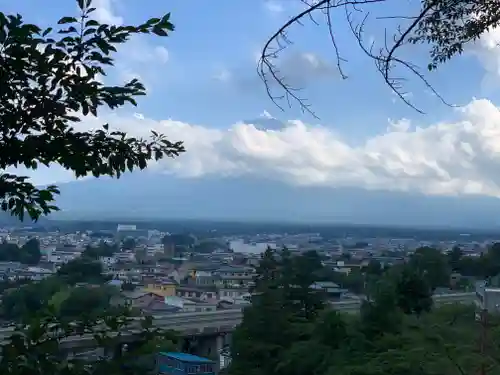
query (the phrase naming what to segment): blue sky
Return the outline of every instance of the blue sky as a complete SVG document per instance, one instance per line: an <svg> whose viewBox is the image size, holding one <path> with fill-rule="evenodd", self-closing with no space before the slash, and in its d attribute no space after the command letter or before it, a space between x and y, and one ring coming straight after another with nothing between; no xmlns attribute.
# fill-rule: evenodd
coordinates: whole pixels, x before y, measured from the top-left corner
<svg viewBox="0 0 500 375"><path fill-rule="evenodd" d="M270 101L256 72L256 57L269 36L292 15L303 9L299 0L219 0L207 1L177 0L140 2L132 0L94 0L100 20L132 24L169 12L176 29L169 38L143 37L133 40L119 52L115 68L108 79L116 81L139 76L150 90L137 109L131 108L84 122L83 126L91 127L108 120L114 126L140 134L149 129L158 129L175 139L185 140L188 153L177 160L154 165L151 170L195 178L211 175L264 175L298 185L353 186L387 190L414 191L434 195L474 194L500 196L500 182L492 176L500 165L500 117L496 106L499 102L500 50L494 47L500 38L495 29L468 49L465 54L428 76L448 102L464 105L456 110L443 105L410 75L407 87L412 99L426 114L420 114L399 101L381 79L370 60L360 51L346 24L342 14L334 15L336 36L342 54L348 61L344 66L348 79L340 79L332 46L323 22L318 26L309 21L290 30L290 38L295 42L277 62L290 81L301 80L305 89L302 95L308 99L319 119L301 113L296 104L282 112ZM67 0L52 0L49 8L34 0L5 0L3 6L5 12L20 12L28 20L49 26L60 16L75 14L77 5ZM384 27L394 28L394 24L376 20L377 15L403 14L412 11L414 3L388 0L387 4L371 9L374 15L366 31L366 40L373 39L377 45L383 44ZM53 167L50 171L37 171L34 176L37 183L67 180L68 174ZM249 123L258 118L265 124L270 116L282 121L284 126L276 131L258 130ZM425 66L425 48L404 51L406 58Z"/></svg>

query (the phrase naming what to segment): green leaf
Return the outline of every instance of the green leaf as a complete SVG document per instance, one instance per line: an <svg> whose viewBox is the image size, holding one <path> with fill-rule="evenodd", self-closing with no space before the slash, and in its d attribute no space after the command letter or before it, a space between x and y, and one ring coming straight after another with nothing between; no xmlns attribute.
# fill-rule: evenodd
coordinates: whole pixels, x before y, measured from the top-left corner
<svg viewBox="0 0 500 375"><path fill-rule="evenodd" d="M50 27L46 29L45 29L43 33L42 32L42 36L44 36L44 37L50 33L53 29L54 28Z"/></svg>
<svg viewBox="0 0 500 375"><path fill-rule="evenodd" d="M168 34L163 28L155 26L156 27L153 27L152 31L155 35L160 36L168 36Z"/></svg>
<svg viewBox="0 0 500 375"><path fill-rule="evenodd" d="M101 24L95 20L90 20L86 22L85 25L86 28L89 27L99 26Z"/></svg>
<svg viewBox="0 0 500 375"><path fill-rule="evenodd" d="M63 24L74 23L78 22L76 18L72 17L62 17L58 22L58 24Z"/></svg>
<svg viewBox="0 0 500 375"><path fill-rule="evenodd" d="M80 30L79 20L74 17L62 17L58 22L59 26L53 34L51 27L42 29L36 25L25 23L21 15L6 15L0 12L0 40L4 46L0 68L0 77L7 82L16 82L16 85L0 85L0 108L0 125L3 134L0 156L0 169L16 168L23 165L29 168L36 168L40 165L50 166L56 164L72 172L78 177L90 175L99 176L119 176L128 169L146 168L150 159L168 156L174 157L184 151L181 143L165 143L162 135L155 135L148 139L137 139L122 132L110 132L107 123L102 129L77 132L73 125L81 120L75 113L92 114L96 116L104 109L118 109L128 104L136 104L137 97L145 94L144 86L137 79L123 85L112 86L96 81L97 76L107 77L115 62L111 53L127 47L126 42L134 35L148 33L153 28L159 36L166 36L169 25L147 24L116 26L102 25L89 18L90 2L86 0L77 0L85 28ZM2 189L0 204L1 209L22 220L27 216L34 220L57 209L57 205L51 204L58 189L52 186L42 189L35 187L28 177L9 174L0 174L0 185ZM170 18L164 17L152 20L161 23Z"/></svg>

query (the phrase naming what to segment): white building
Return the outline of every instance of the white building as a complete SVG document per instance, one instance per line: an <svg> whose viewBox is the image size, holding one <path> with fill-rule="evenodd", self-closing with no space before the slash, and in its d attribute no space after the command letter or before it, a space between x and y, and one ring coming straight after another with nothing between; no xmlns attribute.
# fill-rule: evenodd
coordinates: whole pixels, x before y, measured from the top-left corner
<svg viewBox="0 0 500 375"><path fill-rule="evenodd" d="M117 259L113 256L103 256L99 258L100 261L103 265L108 267L113 265L117 263Z"/></svg>
<svg viewBox="0 0 500 375"><path fill-rule="evenodd" d="M128 252L118 252L113 254L113 258L115 259L115 263L118 262L135 262L136 260L135 253L127 251Z"/></svg>
<svg viewBox="0 0 500 375"><path fill-rule="evenodd" d="M81 251L68 251L54 250L50 250L47 254L47 261L54 264L59 265L65 264L71 261L80 257L82 253Z"/></svg>

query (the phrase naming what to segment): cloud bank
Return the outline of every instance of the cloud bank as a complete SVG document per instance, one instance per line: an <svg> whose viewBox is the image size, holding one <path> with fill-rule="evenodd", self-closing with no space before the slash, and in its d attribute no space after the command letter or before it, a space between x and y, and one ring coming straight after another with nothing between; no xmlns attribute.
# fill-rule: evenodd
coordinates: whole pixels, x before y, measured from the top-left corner
<svg viewBox="0 0 500 375"><path fill-rule="evenodd" d="M357 187L369 189L416 192L432 195L449 195L472 194L500 197L500 113L498 108L488 100L482 99L473 101L460 110L460 119L455 122L442 122L425 127L414 126L408 119L390 123L385 133L367 139L362 145L353 146L342 140L333 128L306 124L300 121L290 121L281 128L272 130L265 129L265 122L273 119L263 117L253 123L237 123L225 129L218 129L172 120L155 121L139 114L124 116L111 114L98 118L88 118L78 125L82 130L96 128L106 122L135 136L147 136L151 130L162 132L173 141L184 140L187 152L176 159L170 159L150 164L150 170L155 173L167 173L186 178L197 178L210 175L223 176L252 176L276 179L295 185L339 187Z"/></svg>

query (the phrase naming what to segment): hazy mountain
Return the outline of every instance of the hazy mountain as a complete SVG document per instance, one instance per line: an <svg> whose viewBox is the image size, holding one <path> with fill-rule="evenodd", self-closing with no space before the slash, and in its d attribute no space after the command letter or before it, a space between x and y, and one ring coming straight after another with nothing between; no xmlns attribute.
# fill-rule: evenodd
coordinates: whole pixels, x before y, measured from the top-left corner
<svg viewBox="0 0 500 375"><path fill-rule="evenodd" d="M256 129L263 130L270 130L277 131L281 130L287 126L287 124L273 117L269 113L265 112L259 117L254 119L242 121L246 124L250 124L254 125Z"/></svg>
<svg viewBox="0 0 500 375"><path fill-rule="evenodd" d="M309 188L291 186L275 181L238 178L223 178L181 179L171 176L143 172L126 175L119 180L105 178L84 180L60 185L61 195L57 202L64 211L55 217L88 218L183 218L224 220L253 220L315 222L334 222L388 225L444 226L470 227L475 228L500 226L500 200L486 197L428 197L423 195L353 189Z"/></svg>

